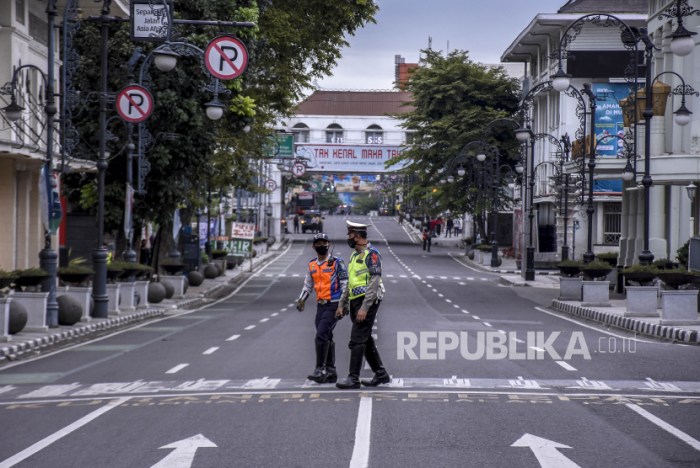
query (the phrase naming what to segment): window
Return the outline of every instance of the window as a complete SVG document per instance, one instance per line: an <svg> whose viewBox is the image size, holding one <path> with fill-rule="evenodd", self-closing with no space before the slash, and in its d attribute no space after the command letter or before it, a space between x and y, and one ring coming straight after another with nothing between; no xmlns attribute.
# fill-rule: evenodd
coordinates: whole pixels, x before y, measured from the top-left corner
<svg viewBox="0 0 700 468"><path fill-rule="evenodd" d="M326 143L343 143L344 141L343 134L343 130L341 126L337 124L332 124L327 127L326 132Z"/></svg>
<svg viewBox="0 0 700 468"><path fill-rule="evenodd" d="M621 232L622 213L621 212L621 203L603 203L603 210L604 221L603 244L606 245L618 245L620 240Z"/></svg>
<svg viewBox="0 0 700 468"><path fill-rule="evenodd" d="M383 144L383 132L381 128L377 125L370 125L365 132L365 144Z"/></svg>
<svg viewBox="0 0 700 468"><path fill-rule="evenodd" d="M310 143L310 130L308 126L302 123L297 123L299 124L294 125L292 129L293 139L294 143Z"/></svg>
<svg viewBox="0 0 700 468"><path fill-rule="evenodd" d="M25 26L25 0L16 0L15 3L16 17L16 21L21 24Z"/></svg>

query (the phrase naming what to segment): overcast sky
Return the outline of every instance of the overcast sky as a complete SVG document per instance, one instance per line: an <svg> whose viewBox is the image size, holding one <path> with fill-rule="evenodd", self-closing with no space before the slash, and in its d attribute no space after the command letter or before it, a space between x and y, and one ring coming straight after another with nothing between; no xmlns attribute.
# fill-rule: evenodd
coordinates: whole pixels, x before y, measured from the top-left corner
<svg viewBox="0 0 700 468"><path fill-rule="evenodd" d="M429 38L432 38L432 49L444 51L457 49L468 51L473 60L483 63L499 63L501 55L538 13L555 13L567 0L377 0L380 9L376 16L377 23L368 25L349 38L350 46L342 50L342 57L332 76L318 82L322 89L342 90L355 89L392 89L394 78L394 56L398 54L405 58L406 63L418 63L420 50L428 48Z"/></svg>

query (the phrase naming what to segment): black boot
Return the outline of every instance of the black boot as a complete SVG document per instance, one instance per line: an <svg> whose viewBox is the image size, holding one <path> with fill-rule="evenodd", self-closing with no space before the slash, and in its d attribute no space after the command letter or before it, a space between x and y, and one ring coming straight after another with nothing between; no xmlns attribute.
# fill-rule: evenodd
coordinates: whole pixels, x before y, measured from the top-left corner
<svg viewBox="0 0 700 468"><path fill-rule="evenodd" d="M348 378L343 381L336 383L336 387L342 389L356 389L361 387L359 376L361 370L363 355L364 355L365 345L356 345L351 349L351 353Z"/></svg>
<svg viewBox="0 0 700 468"><path fill-rule="evenodd" d="M375 387L381 384L389 383L391 379L388 373L383 366L382 362L375 344L372 338L370 338L365 349L365 357L374 374L373 378L370 380L362 380L360 384L367 386Z"/></svg>
<svg viewBox="0 0 700 468"><path fill-rule="evenodd" d="M308 379L316 382L321 383L321 379L324 377L323 368L324 363L325 359L325 343L315 343L316 353L316 366L314 372L310 375L307 376Z"/></svg>
<svg viewBox="0 0 700 468"><path fill-rule="evenodd" d="M331 341L327 343L327 349L325 361L324 366L324 372L325 374L324 383L337 383L337 374L335 366L335 343Z"/></svg>

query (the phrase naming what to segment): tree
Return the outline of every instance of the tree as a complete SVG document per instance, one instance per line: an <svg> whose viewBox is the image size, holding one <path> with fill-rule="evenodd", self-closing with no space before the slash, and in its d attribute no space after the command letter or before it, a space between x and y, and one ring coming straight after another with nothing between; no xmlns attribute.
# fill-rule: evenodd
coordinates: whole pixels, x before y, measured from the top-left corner
<svg viewBox="0 0 700 468"><path fill-rule="evenodd" d="M379 209L380 202L381 200L379 196L372 194L365 194L353 197L352 201L353 205L352 208L352 212L358 214L366 214L370 211Z"/></svg>
<svg viewBox="0 0 700 468"><path fill-rule="evenodd" d="M410 163L406 172L417 174L416 183L411 186L408 196L418 206L423 205L429 214L436 214L446 210L467 212L473 214L483 222L481 215L488 200L479 196L482 191L476 183L480 169L475 159L462 151L469 142L486 139L486 143L498 145L502 155L501 164L515 164L518 146L513 134L500 127L484 136L483 130L488 123L496 119L514 116L518 108L520 94L518 80L508 77L502 67L490 68L470 60L467 52L456 50L446 55L429 49L424 51L420 66L410 77L408 89L412 94L412 108L399 116L404 119L403 127L413 135L413 145L398 159ZM449 175L438 171L447 169L457 181L451 184L440 184L439 180ZM467 173L460 178L457 173L458 164L453 163L459 159Z"/></svg>
<svg viewBox="0 0 700 468"><path fill-rule="evenodd" d="M337 207L343 203L335 192L318 192L316 195L316 202L319 210L331 212L335 211Z"/></svg>
<svg viewBox="0 0 700 468"><path fill-rule="evenodd" d="M211 93L202 89L211 79L201 66L199 56L180 57L177 68L166 74L150 69L151 80L148 85L155 99L154 113L145 124L156 139L147 157L150 165L145 194L136 198L134 219L168 225L176 207L186 206L185 223L197 206L202 206L205 190L233 187L258 190L255 171L258 159L267 156L264 150L275 121L288 113L314 79L330 74L346 42L345 37L373 19L377 7L374 1L330 2L310 0L194 0L176 3L176 17L198 20L249 21L256 23L257 27L226 32L240 37L247 45L250 60L248 69L240 78L224 83L230 95L222 96L228 108L220 121L212 122L205 117L202 105L211 99ZM126 126L114 121L109 130L116 137L109 143L110 163L106 176L106 232L120 232L125 194L125 160ZM94 92L99 79L99 28L92 22L84 20L74 42L81 61L79 72L75 78L82 97ZM109 42L109 89L114 92L129 83L126 65L138 44L146 55L153 49L153 44L131 42L126 25L115 23L110 25ZM74 121L84 145L70 157L92 160L96 158L99 134L97 104L92 100ZM96 183L88 176L70 176L65 181L71 201L89 206L96 199ZM222 32L221 28L178 24L174 40L184 40L203 49L211 39ZM247 125L253 128L247 134L243 130ZM176 136L168 140L163 135Z"/></svg>

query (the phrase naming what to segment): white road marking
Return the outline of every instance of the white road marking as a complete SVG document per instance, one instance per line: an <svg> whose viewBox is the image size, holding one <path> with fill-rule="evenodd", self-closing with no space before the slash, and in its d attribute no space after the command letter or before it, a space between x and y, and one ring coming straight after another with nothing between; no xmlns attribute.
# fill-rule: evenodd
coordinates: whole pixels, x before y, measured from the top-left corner
<svg viewBox="0 0 700 468"><path fill-rule="evenodd" d="M480 317L473 315L473 318L477 320L481 320Z"/></svg>
<svg viewBox="0 0 700 468"><path fill-rule="evenodd" d="M438 296L442 298L444 297L444 294L438 293Z"/></svg>
<svg viewBox="0 0 700 468"><path fill-rule="evenodd" d="M250 325L246 327L245 326L244 330L250 330L255 328L257 326L253 325Z"/></svg>
<svg viewBox="0 0 700 468"><path fill-rule="evenodd" d="M655 344L663 346L667 346L667 344L662 342L654 341L649 341L640 339L633 337L621 335L610 332L588 325L582 323L573 319L571 319L549 311L541 307L533 307L539 311L547 314L570 322L575 324L604 334L631 341L642 342L651 344Z"/></svg>
<svg viewBox="0 0 700 468"><path fill-rule="evenodd" d="M240 335L232 335L232 336L226 339L226 341L233 341L240 337Z"/></svg>
<svg viewBox="0 0 700 468"><path fill-rule="evenodd" d="M553 361L555 362L566 370L569 371L576 371L578 370L566 362L557 360L558 361Z"/></svg>
<svg viewBox="0 0 700 468"><path fill-rule="evenodd" d="M452 303L452 300L448 299L446 299L444 300L448 303Z"/></svg>
<svg viewBox="0 0 700 468"><path fill-rule="evenodd" d="M279 315L279 313L275 312L276 313L272 313L271 316L271 317L275 317Z"/></svg>
<svg viewBox="0 0 700 468"><path fill-rule="evenodd" d="M463 282L459 282L458 284L462 286L464 286L467 284Z"/></svg>
<svg viewBox="0 0 700 468"><path fill-rule="evenodd" d="M492 326L491 324L487 322L483 322L484 325L489 327L493 327Z"/></svg>
<svg viewBox="0 0 700 468"><path fill-rule="evenodd" d="M352 457L350 463L350 468L366 468L368 465L370 449L371 417L372 419L372 401L371 397L362 396L360 401L355 435L355 442Z"/></svg>
<svg viewBox="0 0 700 468"><path fill-rule="evenodd" d="M212 354L218 350L220 348L218 347L212 347L201 353L204 355L208 355Z"/></svg>
<svg viewBox="0 0 700 468"><path fill-rule="evenodd" d="M190 365L188 363L184 363L176 366L165 372L167 374L173 374L178 372L188 366Z"/></svg>
<svg viewBox="0 0 700 468"><path fill-rule="evenodd" d="M457 304L453 304L453 307L458 309L461 307Z"/></svg>
<svg viewBox="0 0 700 468"><path fill-rule="evenodd" d="M635 404L631 403L627 403L626 406L659 427L685 442L695 449L700 451L700 442L684 432L674 427Z"/></svg>
<svg viewBox="0 0 700 468"><path fill-rule="evenodd" d="M53 443L89 423L103 414L129 400L130 396L113 400L104 406L90 413L71 424L41 440L22 451L0 463L0 468L9 468L23 461L47 447Z"/></svg>
<svg viewBox="0 0 700 468"><path fill-rule="evenodd" d="M262 323L267 322L269 319L270 318L264 318L259 321Z"/></svg>
<svg viewBox="0 0 700 468"><path fill-rule="evenodd" d="M466 314L468 314L470 313L466 310L462 309L461 311Z"/></svg>

